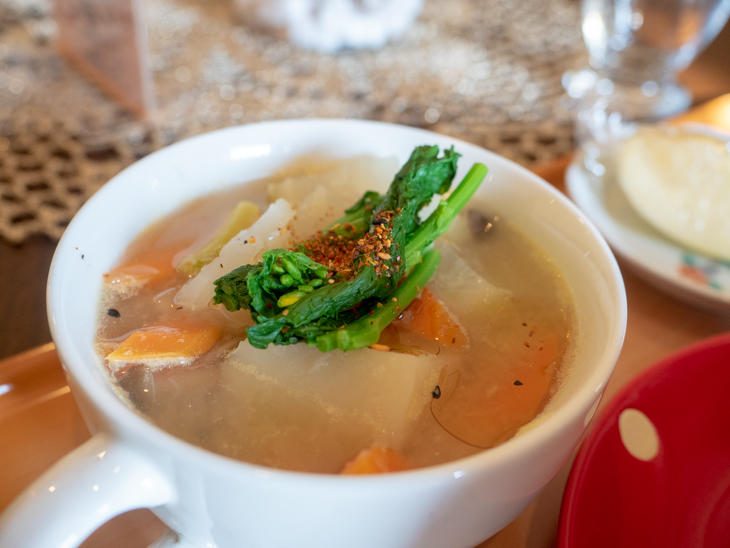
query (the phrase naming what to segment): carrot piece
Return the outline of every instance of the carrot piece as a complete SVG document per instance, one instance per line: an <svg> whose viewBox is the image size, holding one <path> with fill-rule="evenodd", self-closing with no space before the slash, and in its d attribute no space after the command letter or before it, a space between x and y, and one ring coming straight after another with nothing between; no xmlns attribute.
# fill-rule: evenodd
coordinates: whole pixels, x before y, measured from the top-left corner
<svg viewBox="0 0 730 548"><path fill-rule="evenodd" d="M478 447L489 447L508 439L522 426L528 422L540 411L548 396L556 368L556 364L564 344L557 335L535 336L528 342L513 350L514 354L508 358L513 366L508 368L499 368L487 375L480 374L473 369L458 366L445 368L439 381L440 397L432 400L431 409L434 417L444 429L462 441Z"/></svg>
<svg viewBox="0 0 730 548"><path fill-rule="evenodd" d="M119 346L106 357L111 367L115 370L127 364L134 363L141 363L153 368L157 369L174 365L187 365L209 350L221 336L221 328L215 325L199 325L169 324L146 327L134 332L121 342Z"/></svg>
<svg viewBox="0 0 730 548"><path fill-rule="evenodd" d="M463 331L442 302L428 289L424 289L419 297L415 298L398 319L393 322L394 326L409 330L447 346L456 347L463 346L467 340Z"/></svg>
<svg viewBox="0 0 730 548"><path fill-rule="evenodd" d="M376 446L361 451L355 458L347 463L340 474L347 475L356 475L388 473L407 470L409 467L404 457L393 449Z"/></svg>
<svg viewBox="0 0 730 548"><path fill-rule="evenodd" d="M122 288L138 289L146 285L156 283L171 277L175 272L174 260L177 255L189 246L191 242L182 242L177 245L166 249L152 249L136 256L120 265L104 275L105 283Z"/></svg>

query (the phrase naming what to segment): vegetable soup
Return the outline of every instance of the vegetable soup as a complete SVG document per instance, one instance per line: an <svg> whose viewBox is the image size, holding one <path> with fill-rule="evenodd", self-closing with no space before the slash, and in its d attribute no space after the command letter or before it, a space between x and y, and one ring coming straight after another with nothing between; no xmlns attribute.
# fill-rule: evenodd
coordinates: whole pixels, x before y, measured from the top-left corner
<svg viewBox="0 0 730 548"><path fill-rule="evenodd" d="M473 195L487 170L477 164L458 185L452 185L458 153L419 146L402 168L392 159L364 157L305 163L274 176L203 197L145 229L130 245L116 268L105 275L96 346L121 397L148 420L177 437L214 452L259 465L310 472L354 474L388 472L433 465L470 455L506 440L539 414L560 381L561 369L570 357L574 325L571 295L553 262L507 218Z"/></svg>

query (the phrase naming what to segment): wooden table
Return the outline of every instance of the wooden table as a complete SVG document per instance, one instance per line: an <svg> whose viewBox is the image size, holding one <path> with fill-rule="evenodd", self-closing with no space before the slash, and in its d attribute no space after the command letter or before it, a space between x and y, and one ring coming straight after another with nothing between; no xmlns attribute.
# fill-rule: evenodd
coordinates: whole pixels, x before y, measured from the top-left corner
<svg viewBox="0 0 730 548"><path fill-rule="evenodd" d="M690 307L657 290L622 265L628 298L628 327L625 345L614 374L608 385L604 402L632 377L664 356L681 347L708 336L730 330L730 316L722 317ZM0 241L0 344L0 359L50 340L45 313L45 283L55 243L41 237L34 237L17 247ZM484 543L482 547L545 547L554 545L560 502L570 463L567 463L558 475L520 517L497 535ZM683 83L689 87L698 102L730 91L730 24L717 39L682 76ZM138 511L113 522L96 534L89 545L116 545L124 537L126 546L142 546L154 539L159 524L147 514ZM564 163L539 168L540 174L557 186L561 186ZM87 434L75 431L72 441L80 443ZM58 364L49 363L49 376L58 374ZM146 523L149 527L144 532L127 525ZM67 413L76 413L69 398ZM103 538L114 539L111 544L103 542ZM52 381L62 383L62 376Z"/></svg>

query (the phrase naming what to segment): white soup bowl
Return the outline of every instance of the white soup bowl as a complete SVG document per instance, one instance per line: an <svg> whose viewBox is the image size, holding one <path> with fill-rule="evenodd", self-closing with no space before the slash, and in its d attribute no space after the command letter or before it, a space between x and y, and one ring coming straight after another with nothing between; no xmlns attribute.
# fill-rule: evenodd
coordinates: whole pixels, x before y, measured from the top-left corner
<svg viewBox="0 0 730 548"><path fill-rule="evenodd" d="M52 334L69 383L94 437L55 465L11 505L0 522L0 546L74 546L109 518L133 508L149 508L178 535L173 545L229 547L386 547L453 548L474 546L513 520L567 461L589 421L617 359L626 327L625 289L613 255L590 222L559 192L529 171L477 146L422 130L367 121L337 120L303 120L270 122L222 130L183 141L142 159L109 181L80 210L67 229L53 258L48 287L48 312ZM418 470L378 476L350 477L282 471L235 461L183 442L161 430L127 407L112 389L94 344L103 274L115 265L126 246L146 225L207 193L266 176L290 161L310 154L342 157L365 154L405 158L419 144L454 145L462 155L457 181L473 162L483 162L490 170L489 181L478 189L483 199L543 248L559 268L572 292L576 315L574 357L563 382L542 413L507 442L468 458Z"/></svg>

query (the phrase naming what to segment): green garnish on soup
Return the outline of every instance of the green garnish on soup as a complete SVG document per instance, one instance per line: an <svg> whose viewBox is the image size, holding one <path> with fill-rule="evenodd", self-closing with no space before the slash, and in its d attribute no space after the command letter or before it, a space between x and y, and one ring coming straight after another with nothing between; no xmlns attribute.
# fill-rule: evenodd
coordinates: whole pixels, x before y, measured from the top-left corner
<svg viewBox="0 0 730 548"><path fill-rule="evenodd" d="M261 263L243 265L215 281L214 303L222 303L230 311L249 309L255 324L247 329L248 340L256 348L265 348L270 344L285 345L303 341L324 351L336 349L350 350L376 344L383 329L407 307L430 279L440 261L440 253L430 245L444 232L484 179L488 168L476 163L450 196L442 200L426 220L420 220L419 213L434 197L448 192L456 172L459 155L451 147L440 155L438 146L421 146L416 148L394 178L387 192L381 195L369 190L334 223L312 238L296 245L294 250L275 249L264 252Z"/></svg>

